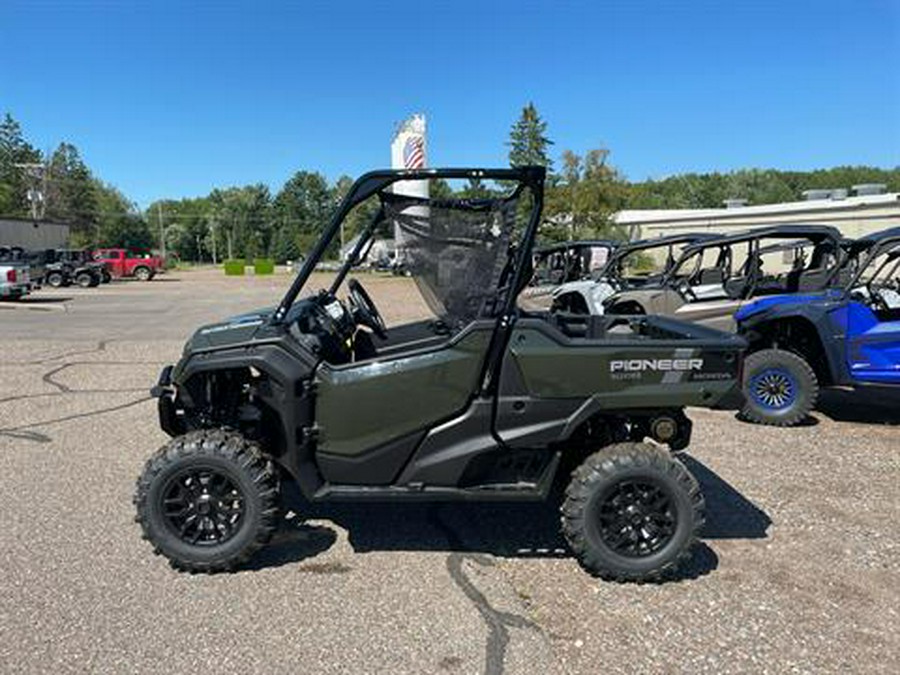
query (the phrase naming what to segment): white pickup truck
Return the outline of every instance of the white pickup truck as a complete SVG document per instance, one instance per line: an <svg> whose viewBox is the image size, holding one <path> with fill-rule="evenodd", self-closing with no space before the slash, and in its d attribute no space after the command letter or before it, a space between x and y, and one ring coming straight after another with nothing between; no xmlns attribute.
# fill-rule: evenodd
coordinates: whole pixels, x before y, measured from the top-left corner
<svg viewBox="0 0 900 675"><path fill-rule="evenodd" d="M27 262L14 261L6 261L0 260L0 299L19 299L30 293L31 285L29 270L29 266Z"/></svg>

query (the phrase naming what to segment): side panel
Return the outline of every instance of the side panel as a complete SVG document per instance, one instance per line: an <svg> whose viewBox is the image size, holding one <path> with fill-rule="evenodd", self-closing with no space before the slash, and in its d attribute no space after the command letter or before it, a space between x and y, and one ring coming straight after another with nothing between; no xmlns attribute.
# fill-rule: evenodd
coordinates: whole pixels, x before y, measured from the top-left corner
<svg viewBox="0 0 900 675"><path fill-rule="evenodd" d="M687 303L679 307L671 316L680 320L694 322L720 330L731 332L735 329L734 313L741 308L741 300L720 299L718 300L710 300Z"/></svg>
<svg viewBox="0 0 900 675"><path fill-rule="evenodd" d="M528 327L522 325L514 331L510 345L511 359L505 367L516 367L529 396L545 399L584 399L597 397L605 409L676 407L691 405L711 406L731 392L738 379L738 347L706 344L699 340L627 339L567 339L552 328Z"/></svg>
<svg viewBox="0 0 900 675"><path fill-rule="evenodd" d="M388 360L380 360L336 368L324 363L317 370L316 424L319 430L318 451L332 455L356 456L382 446L391 441L450 417L463 410L477 387L485 354L492 332L492 325L469 330L457 341L441 348Z"/></svg>
<svg viewBox="0 0 900 675"><path fill-rule="evenodd" d="M900 321L881 321L868 306L855 302L849 302L846 308L847 344L846 361L853 380L861 382L887 384L900 384Z"/></svg>

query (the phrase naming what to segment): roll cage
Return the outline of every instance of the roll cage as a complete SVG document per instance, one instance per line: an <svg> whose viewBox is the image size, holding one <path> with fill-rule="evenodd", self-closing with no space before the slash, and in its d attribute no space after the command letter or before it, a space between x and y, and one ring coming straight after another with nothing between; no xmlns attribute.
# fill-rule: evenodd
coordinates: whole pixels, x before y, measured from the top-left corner
<svg viewBox="0 0 900 675"><path fill-rule="evenodd" d="M682 278L679 273L688 261L696 255L698 266L700 262L699 254L710 248L719 248L720 252L717 258L716 267L727 265L728 276L732 276L733 249L735 245L748 244L747 258L738 273L747 279L741 294L744 297L751 297L762 278L760 267L761 256L775 251L802 247L806 241L819 251L823 243L831 242L830 250L837 260L833 268L823 281L823 287L829 285L846 260L846 249L842 246L843 238L836 228L826 225L771 225L724 236L711 236L686 247L677 261L669 267L659 285L665 287L676 287ZM761 242L766 239L784 239L784 243L761 246Z"/></svg>
<svg viewBox="0 0 900 675"><path fill-rule="evenodd" d="M619 267L623 259L632 254L642 251L667 246L669 247L669 252L664 269L669 270L681 258L675 259L672 255L672 247L681 244L699 244L700 242L718 239L720 235L709 233L686 233L682 234L670 235L649 239L638 240L622 245L613 251L606 265L594 274L594 279L598 280L612 276L620 276L621 272Z"/></svg>
<svg viewBox="0 0 900 675"><path fill-rule="evenodd" d="M351 187L315 245L271 318L273 324L282 323L291 307L305 287L316 266L338 234L342 223L353 208L374 195L378 195L381 205L362 233L356 245L341 267L331 288L332 293L338 288L361 255L379 222L384 218L387 189L399 181L442 179L494 180L514 183L513 195L517 195L528 189L533 198L525 228L515 250L515 259L511 288L520 288L529 280L521 278L531 269L531 255L543 205L543 189L546 171L542 166L525 166L506 169L458 168L407 170L377 170L364 174ZM504 301L502 316L510 316L515 310L516 293L508 293Z"/></svg>
<svg viewBox="0 0 900 675"><path fill-rule="evenodd" d="M872 276L876 279L887 266L894 265L889 276L896 276L900 270L900 228L892 228L859 238L851 246L851 255L856 255L861 261L842 290L844 298L848 298L853 289L858 287L865 272L883 253L889 253Z"/></svg>

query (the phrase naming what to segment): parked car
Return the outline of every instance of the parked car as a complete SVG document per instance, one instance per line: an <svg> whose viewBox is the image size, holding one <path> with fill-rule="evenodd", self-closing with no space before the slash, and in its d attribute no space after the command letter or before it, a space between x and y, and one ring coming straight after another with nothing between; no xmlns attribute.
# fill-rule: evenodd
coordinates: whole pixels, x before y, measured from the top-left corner
<svg viewBox="0 0 900 675"><path fill-rule="evenodd" d="M538 500L563 493L552 486L569 483L561 504L562 532L583 567L601 577L623 581L660 580L686 561L703 524L703 495L688 467L663 447L678 451L689 445L691 425L683 406L733 408L738 391L743 340L737 336L660 317L601 317L521 312L516 302L531 278L532 246L543 206L544 167L371 172L354 183L278 306L199 328L186 344L178 364L164 368L154 389L161 427L172 439L149 459L137 481L134 501L143 536L178 569L201 572L231 571L268 543L278 524L279 480L293 481L310 501ZM349 276L362 259L363 244L388 222L403 229L407 266L436 318L388 327L359 279ZM381 206L329 286L317 292L310 286L312 274L354 207L372 198ZM434 179L502 180L509 193L486 199L429 201L392 192L396 181Z"/></svg>
<svg viewBox="0 0 900 675"><path fill-rule="evenodd" d="M104 263L110 275L114 278L132 277L142 281L148 281L163 270L164 262L161 257L148 252L133 251L123 248L102 248L94 251L94 260Z"/></svg>
<svg viewBox="0 0 900 675"><path fill-rule="evenodd" d="M820 386L900 386L900 227L859 238L847 246L854 262L846 267L854 271L848 276L839 272L834 277L846 279L841 285L817 292L767 297L745 305L735 315L738 332L749 340L751 353L745 364L743 384L746 402L742 413L749 421L780 426L790 426L801 422L815 406Z"/></svg>
<svg viewBox="0 0 900 675"><path fill-rule="evenodd" d="M0 299L8 299L17 300L29 294L32 289L32 283L30 275L30 265L19 252L9 247L0 247Z"/></svg>
<svg viewBox="0 0 900 675"><path fill-rule="evenodd" d="M733 315L742 306L761 296L822 290L847 259L842 236L836 228L823 225L775 225L697 242L687 247L678 260L658 282L638 289L619 292L604 300L605 312L611 314L660 314L703 324L723 330L733 330L735 326Z"/></svg>
<svg viewBox="0 0 900 675"><path fill-rule="evenodd" d="M552 306L555 311L600 315L604 313L603 302L617 292L652 285L659 282L674 264L686 246L701 241L715 239L721 235L705 233L685 233L649 239L640 240L621 245L612 252L606 264L592 272L588 278L571 279L554 289Z"/></svg>

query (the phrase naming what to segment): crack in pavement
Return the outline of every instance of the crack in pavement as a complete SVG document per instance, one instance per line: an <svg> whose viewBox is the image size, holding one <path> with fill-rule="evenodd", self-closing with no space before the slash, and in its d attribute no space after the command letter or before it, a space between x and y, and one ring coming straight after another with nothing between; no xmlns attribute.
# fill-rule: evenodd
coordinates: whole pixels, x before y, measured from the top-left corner
<svg viewBox="0 0 900 675"><path fill-rule="evenodd" d="M16 395L4 398L0 398L0 404L14 402L23 400L47 397L57 397L69 394L91 394L114 393L133 393L149 391L150 387L110 389L91 389L77 390L67 389L66 391L48 392L29 394Z"/></svg>
<svg viewBox="0 0 900 675"><path fill-rule="evenodd" d="M114 361L110 360L94 361L75 361L69 362L65 365L110 365L114 366L119 365L131 366L140 365L158 365L172 363L171 359L154 361ZM27 367L41 364L44 362L4 362L0 361L0 368L21 367Z"/></svg>
<svg viewBox="0 0 900 675"><path fill-rule="evenodd" d="M461 538L446 521L440 518L439 507L434 507L428 511L428 519L444 533L451 548L456 549L446 558L446 565L452 580L463 593L475 606L488 628L488 635L486 643L485 675L503 675L506 651L510 641L508 628L519 628L540 631L540 627L529 619L513 613L499 611L492 606L486 597L465 574L463 564L466 560L484 567L495 565L488 556L463 552L467 548Z"/></svg>
<svg viewBox="0 0 900 675"><path fill-rule="evenodd" d="M97 346L88 350L81 350L65 352L60 354L30 361L18 362L0 362L0 366L5 365L38 365L72 356L74 356L104 352L107 346L113 339L98 340Z"/></svg>
<svg viewBox="0 0 900 675"><path fill-rule="evenodd" d="M118 365L119 362L68 361L42 374L41 380L58 391L16 395L0 399L0 404L43 397L55 397L80 394L115 393L132 393L142 391L146 392L149 388L93 389L73 389L53 377L68 368L80 364L103 365ZM153 399L148 395L126 403L81 413L77 413L39 422L0 428L0 436L43 443L50 442L52 438L33 429L69 421L119 411ZM15 365L36 365L58 360L66 357L104 352L110 340L100 340L94 349L73 351L22 363ZM134 362L120 362L124 365L135 365ZM162 362L149 362L148 365Z"/></svg>
<svg viewBox="0 0 900 675"><path fill-rule="evenodd" d="M48 371L41 376L43 382L57 389L59 391L16 395L0 398L0 404L35 398L54 397L69 394L129 393L149 391L150 386L129 388L110 388L74 389L56 380L53 376L70 367L77 365L136 365L132 362L73 361L65 363ZM140 365L156 365L163 362L145 362Z"/></svg>
<svg viewBox="0 0 900 675"><path fill-rule="evenodd" d="M0 428L0 436L4 436L26 440L31 440L41 442L47 441L31 436L40 436L45 439L48 438L42 434L31 432L29 430L68 421L100 415L125 409L154 399L150 395L122 404L81 413L74 414L39 422L20 425L12 427Z"/></svg>
<svg viewBox="0 0 900 675"><path fill-rule="evenodd" d="M60 393L71 393L72 389L65 385L53 379L53 375L54 375L70 367L73 364L67 363L53 369L42 375L42 381L49 385L58 389Z"/></svg>

